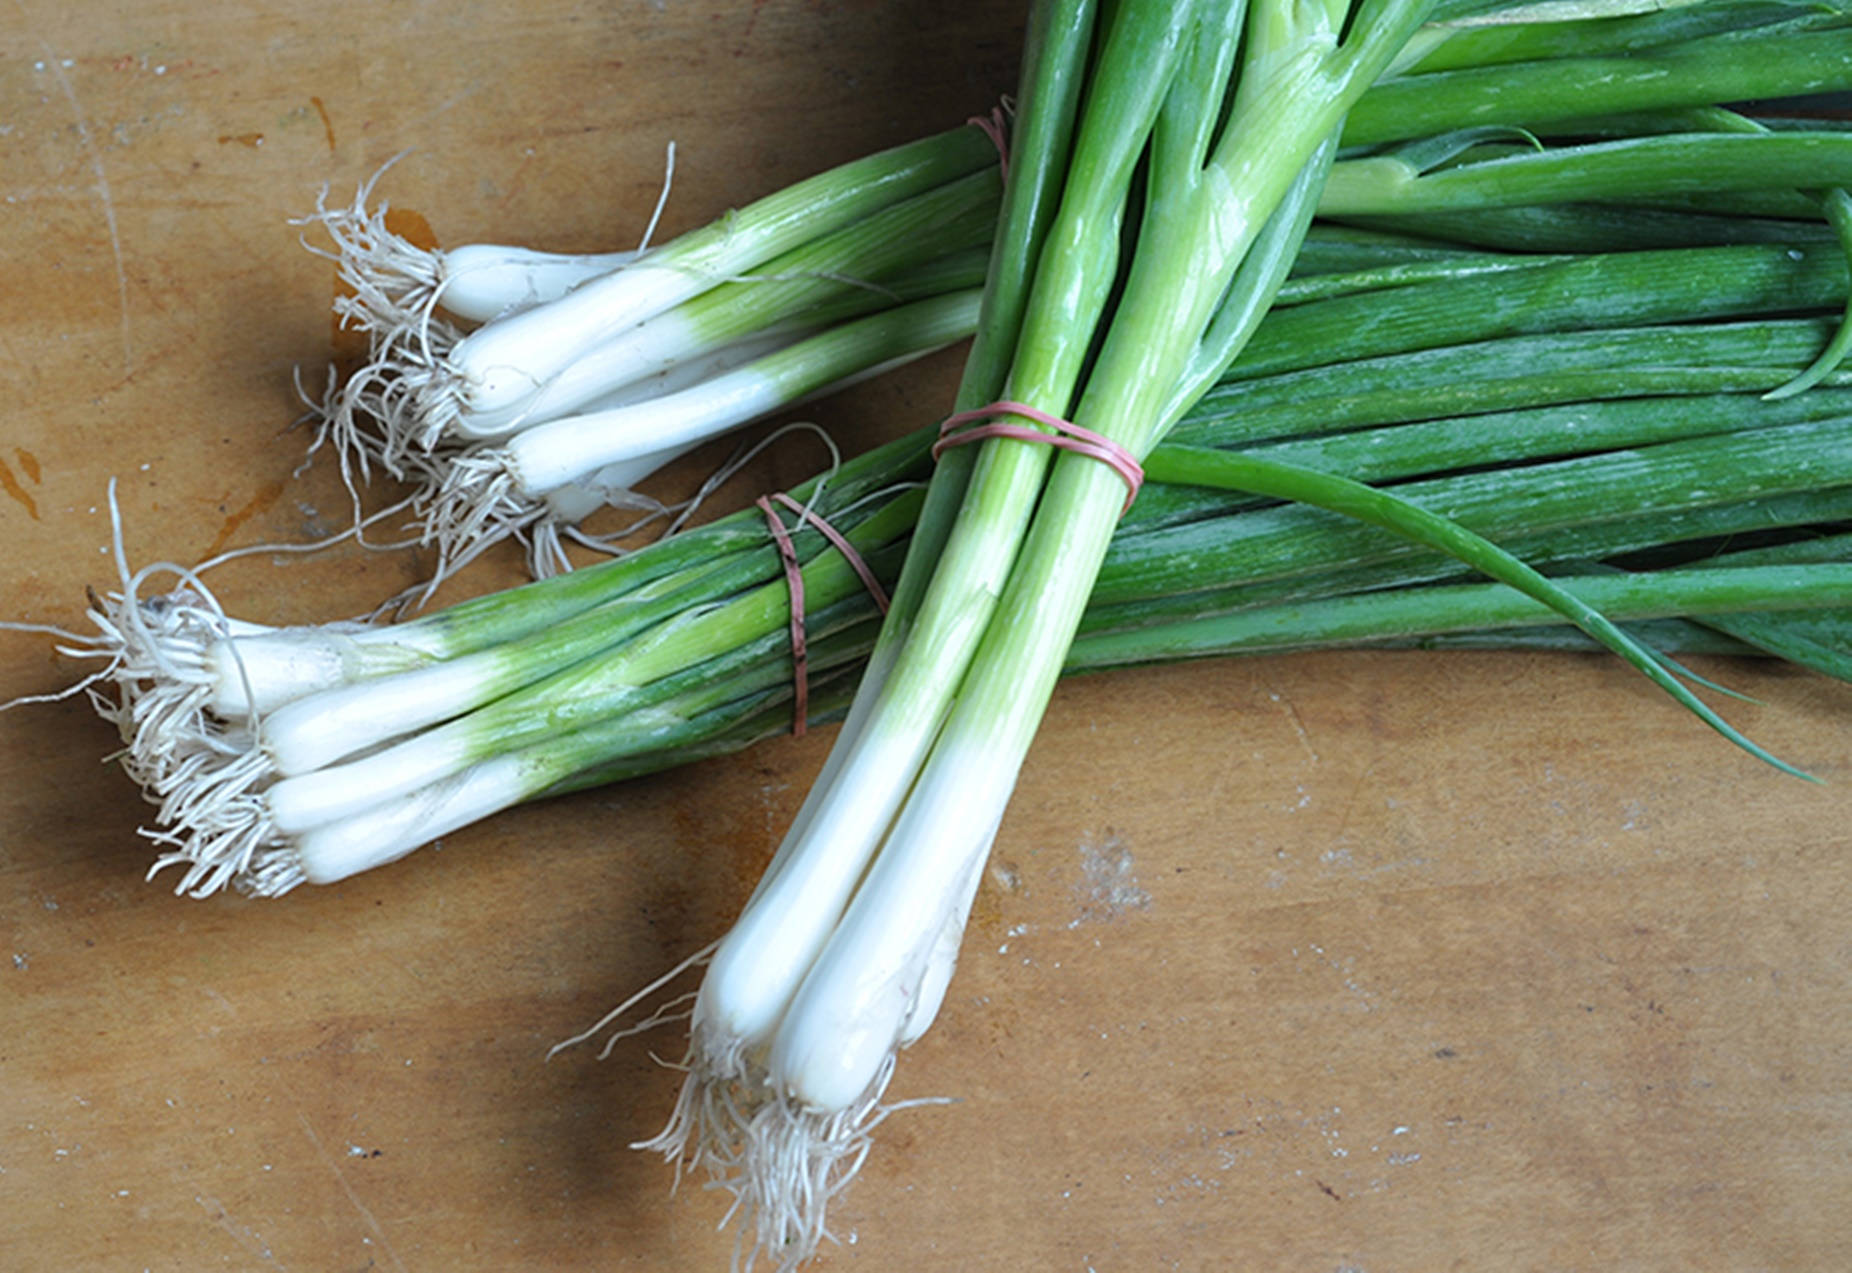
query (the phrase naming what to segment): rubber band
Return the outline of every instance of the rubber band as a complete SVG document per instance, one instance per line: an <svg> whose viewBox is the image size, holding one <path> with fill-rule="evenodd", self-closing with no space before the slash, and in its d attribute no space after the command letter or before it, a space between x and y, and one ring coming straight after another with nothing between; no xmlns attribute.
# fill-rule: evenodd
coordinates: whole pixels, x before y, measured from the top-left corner
<svg viewBox="0 0 1852 1273"><path fill-rule="evenodd" d="M801 567L790 532L773 507L774 500L797 513L801 524L808 523L828 540L853 568L883 615L889 609L889 600L877 577L848 539L812 510L782 491L754 501L766 517L783 565L790 598L790 624L794 690L794 718L792 732L794 736L803 736L807 730L808 692L805 590Z"/></svg>
<svg viewBox="0 0 1852 1273"><path fill-rule="evenodd" d="M930 452L936 461L946 448L992 437L1002 437L1045 444L1101 461L1121 477L1128 490L1120 515L1130 508L1145 478L1142 466L1129 450L1111 438L1022 403L1006 400L950 416L940 425L940 437ZM964 426L1002 416L1020 416L1056 430L1051 434L1023 425L998 422L968 428Z"/></svg>
<svg viewBox="0 0 1852 1273"><path fill-rule="evenodd" d="M1009 160L1006 103L992 108L988 115L975 115L967 119L966 123L979 129L993 142L999 154L1000 179L1007 181Z"/></svg>
<svg viewBox="0 0 1852 1273"><path fill-rule="evenodd" d="M779 492L769 497L787 508L797 513L831 543L855 571L883 615L889 610L889 599L876 575L846 537L814 511L785 493Z"/></svg>

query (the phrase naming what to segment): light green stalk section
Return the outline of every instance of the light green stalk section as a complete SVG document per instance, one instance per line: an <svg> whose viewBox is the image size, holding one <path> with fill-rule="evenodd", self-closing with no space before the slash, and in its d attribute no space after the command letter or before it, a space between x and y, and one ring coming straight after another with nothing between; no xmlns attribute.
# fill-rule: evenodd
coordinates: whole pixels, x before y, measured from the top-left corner
<svg viewBox="0 0 1852 1273"><path fill-rule="evenodd" d="M975 289L915 301L831 327L675 395L608 410L552 420L516 434L494 452L522 497L535 498L590 476L607 465L689 445L732 430L755 419L946 346L972 333L981 297Z"/></svg>
<svg viewBox="0 0 1852 1273"><path fill-rule="evenodd" d="M1437 635L1569 623L1555 607L1503 584L1451 584L1325 598L1193 618L1148 628L1080 635L1066 660L1068 671L1244 653L1393 642ZM1789 612L1852 606L1852 563L1698 568L1633 575L1555 578L1556 586L1617 623L1667 617L1706 617L1744 612Z"/></svg>
<svg viewBox="0 0 1852 1273"><path fill-rule="evenodd" d="M1403 77L1380 84L1349 113L1343 139L1347 147L1403 140L1483 124L1532 127L1585 116L1843 91L1852 75L1852 28L1790 29L1777 25L1738 36L1718 36L1613 56L1569 57Z"/></svg>
<svg viewBox="0 0 1852 1273"><path fill-rule="evenodd" d="M825 331L749 364L750 370L775 387L786 402L791 403L817 393L849 377L858 376L896 360L929 352L968 337L975 328L981 299L980 291L972 289L917 301L863 317Z"/></svg>
<svg viewBox="0 0 1852 1273"><path fill-rule="evenodd" d="M1106 434L1140 455L1149 450L1177 408L1171 398L1231 278L1261 229L1320 143L1342 120L1345 109L1398 50L1426 11L1422 4L1390 4L1369 10L1343 47L1335 47L1344 8L1323 12L1284 3L1267 3L1251 11L1243 67L1232 112L1204 167L1195 172L1172 170L1152 200L1117 315L1075 416L1075 422ZM1025 548L946 730L946 740L985 738L990 762L1013 770L1027 750L1113 528L1121 495L1115 476L1095 461L1064 455L1056 462Z"/></svg>
<svg viewBox="0 0 1852 1273"><path fill-rule="evenodd" d="M1852 136L1836 133L1769 133L1756 135L1710 134L1663 135L1473 160L1427 172L1394 153L1342 162L1334 167L1321 202L1320 213L1332 217L1399 214L1617 198L1644 200L1674 196L1852 184Z"/></svg>
<svg viewBox="0 0 1852 1273"><path fill-rule="evenodd" d="M570 729L622 713L656 710L668 693L650 688L679 672L696 669L769 631L788 631L791 590L782 576L723 603L666 621L602 658L579 662L493 704L467 718L467 728L481 758L527 743L549 730ZM865 555L904 540L917 517L923 493L916 489L899 493L846 535L857 551ZM864 588L860 577L838 552L823 547L801 569L807 611L821 611ZM814 544L822 539L811 529L805 533Z"/></svg>
<svg viewBox="0 0 1852 1273"><path fill-rule="evenodd" d="M1138 0L1120 14L1089 87L1090 99L1072 157L1067 185L1042 245L1004 396L1059 414L1065 413L1114 274L1124 192L1183 45L1187 6L1172 0ZM972 468L963 502L906 636L872 709L880 723L868 727L908 738L894 762L910 767L923 756L943 711L943 704L983 630L1010 565L1049 459L1044 448L1018 444L1001 447L986 443Z"/></svg>
<svg viewBox="0 0 1852 1273"><path fill-rule="evenodd" d="M1020 83L1021 109L1008 143L1010 174L993 243L976 334L955 400L954 411L976 409L1002 394L1029 295L1029 274L1048 232L1069 158L1096 15L1093 0L1063 0L1031 5ZM883 645L897 647L912 627L926 587L954 523L976 454L970 449L954 449L936 462L925 506L883 630Z"/></svg>
<svg viewBox="0 0 1852 1273"><path fill-rule="evenodd" d="M722 283L673 311L708 349L749 336L793 318L813 320L813 307L828 305L828 316L835 321L891 304L895 298L880 285L895 271L962 249L987 245L997 214L1000 185L995 170L983 170L891 206L765 263L750 275Z"/></svg>
<svg viewBox="0 0 1852 1273"><path fill-rule="evenodd" d="M1414 56L1398 60L1398 73L1408 75L1555 58L1627 55L1712 35L1738 34L1826 12L1828 5L1795 3L1790 0L1682 0L1656 11L1576 20L1495 23L1424 28L1409 45Z"/></svg>
<svg viewBox="0 0 1852 1273"><path fill-rule="evenodd" d="M996 164L996 150L979 130L966 125L856 160L796 183L680 237L642 259L654 264L714 275L716 282L873 214L893 204Z"/></svg>
<svg viewBox="0 0 1852 1273"><path fill-rule="evenodd" d="M1136 159L1165 95L1171 69L1180 57L1186 32L1185 4L1144 0L1120 14L1088 89L1089 101L1058 208L1036 259L1034 277L1007 381L991 393L974 394L982 403L994 394L1065 416L1114 273L1124 195ZM945 696L975 645L1016 548L1049 460L1045 447L991 442L979 449L955 448L940 460L970 471L965 495L895 672L894 711L908 719L937 719L938 710L920 705Z"/></svg>

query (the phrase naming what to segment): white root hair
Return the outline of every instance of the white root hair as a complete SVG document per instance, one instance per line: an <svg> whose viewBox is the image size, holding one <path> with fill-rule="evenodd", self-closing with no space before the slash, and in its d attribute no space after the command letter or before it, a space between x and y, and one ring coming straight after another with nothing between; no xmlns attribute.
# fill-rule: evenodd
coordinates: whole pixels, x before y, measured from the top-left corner
<svg viewBox="0 0 1852 1273"><path fill-rule="evenodd" d="M500 447L480 446L471 448L443 448L416 465L418 488L412 499L421 544L436 548L437 560L429 590L499 542L511 539L524 545L530 573L536 580L572 570L566 547L568 541L613 557L626 551L619 542L659 520L672 516L687 505L670 506L633 490L590 483L575 485L574 492L595 497L596 506L630 510L641 514L625 527L601 536L579 531L576 515L564 513L545 496L523 495Z"/></svg>
<svg viewBox="0 0 1852 1273"><path fill-rule="evenodd" d="M119 590L100 595L91 591L87 617L95 630L85 634L42 625L8 624L9 628L47 632L57 637L59 654L101 665L61 692L18 699L16 703L62 700L82 692L99 716L114 726L123 745L112 756L156 808L156 826L140 832L163 848L148 877L174 865L184 868L175 892L204 897L234 883L242 886L259 855L287 852L288 846L271 821L263 793L277 775L261 745L259 720L226 720L211 709L223 668L216 656L232 649L229 638L262 628L230 620L195 569L157 562L131 573L127 565L114 480L107 491ZM156 575L173 575L178 584L167 593L143 599L141 588ZM277 891L282 877L273 868L262 891Z"/></svg>
<svg viewBox="0 0 1852 1273"><path fill-rule="evenodd" d="M292 840L275 827L265 792L281 775L262 744L261 719L229 720L210 707L222 669L209 657L214 648L236 655L231 625L193 572L185 572L179 589L144 600L137 591L148 573L177 567L145 567L118 592L92 599L90 617L98 632L83 642L59 647L66 655L107 659L106 667L86 678L87 694L98 715L115 725L124 744L114 757L156 810L153 825L138 830L162 849L148 872L149 880L171 867L181 868L174 892L203 899L230 886L258 896L276 896L305 881ZM97 688L101 680L113 686L113 695Z"/></svg>
<svg viewBox="0 0 1852 1273"><path fill-rule="evenodd" d="M93 598L89 616L98 630L93 636L58 647L70 657L106 659L106 665L81 683L97 714L116 726L124 746L113 756L155 809L156 826L140 828L142 834L164 848L149 872L149 879L172 865L184 868L175 891L202 898L242 879L257 851L284 843L272 823L262 794L277 775L252 724L222 720L210 707L218 674L207 653L229 634L216 602L190 582L165 595L142 600L135 591L146 571L121 592ZM114 693L98 688L106 681Z"/></svg>
<svg viewBox="0 0 1852 1273"><path fill-rule="evenodd" d="M319 226L333 242L333 250L303 240L306 250L333 262L344 290L332 304L341 327L365 333L369 344L368 361L322 404L322 433L346 456L358 433L373 432L372 442L356 447L355 453L368 455L396 477L399 458L412 448L431 450L461 410L459 391L444 362L464 331L438 312L446 278L442 255L417 246L387 227L389 205L383 201L369 208L376 185L402 154L388 162L358 187L351 205L329 207L327 186L318 193L315 212L291 223L300 226Z"/></svg>
<svg viewBox="0 0 1852 1273"><path fill-rule="evenodd" d="M288 848L271 820L263 793L276 777L274 767L262 752L253 748L238 754L206 758L177 770L167 792L145 787L145 796L159 804L158 819L163 826L142 829L142 834L164 848L147 874L150 879L172 865L184 868L174 892L202 899L233 885L244 889L258 854Z"/></svg>
<svg viewBox="0 0 1852 1273"><path fill-rule="evenodd" d="M734 1266L750 1272L761 1258L780 1273L790 1273L812 1257L825 1241L838 1241L827 1226L827 1206L855 1178L871 1149L873 1130L894 1111L927 1102L884 1103L882 1097L894 1071L896 1056L891 1053L863 1096L846 1110L808 1110L779 1090L763 1063L763 1049L748 1050L736 1039L716 1040L697 1023L687 1057L679 1067L685 1075L674 1109L662 1133L631 1147L659 1153L674 1167L677 1185L686 1172L706 1172L706 1187L732 1195L721 1225L737 1222Z"/></svg>
<svg viewBox="0 0 1852 1273"><path fill-rule="evenodd" d="M334 309L344 326L367 333L376 350L393 347L415 336L436 308L443 277L441 256L418 246L388 228L389 205L382 201L369 208L376 186L406 152L400 152L359 185L350 205L329 207L327 185L319 190L314 213L290 221L298 227L319 226L333 242L333 251L301 239L307 250L334 263L347 292L335 300Z"/></svg>
<svg viewBox="0 0 1852 1273"><path fill-rule="evenodd" d="M892 1113L915 1106L949 1103L936 1098L888 1103L882 1100L898 1058L891 1052L863 1096L847 1109L830 1112L807 1110L779 1091L765 1064L766 1046L749 1046L738 1037L701 1020L692 992L671 998L636 1023L608 1034L598 1059L605 1059L616 1042L670 1022L693 1018L689 1047L682 1062L660 1062L684 1075L676 1102L663 1131L630 1147L659 1154L673 1167L675 1189L689 1173L705 1173L705 1187L732 1195L720 1226L737 1222L734 1267L749 1273L763 1259L780 1273L796 1270L826 1242L838 1241L827 1226L827 1206L856 1176L872 1147L872 1132ZM716 941L691 955L578 1034L551 1047L547 1057L596 1038L687 971L707 964L720 943Z"/></svg>
<svg viewBox="0 0 1852 1273"><path fill-rule="evenodd" d="M611 1027L633 1009L687 971L707 965L720 943L716 940L692 954L608 1012L590 1027L550 1047L545 1057L550 1060L560 1052L591 1040ZM638 1023L611 1034L597 1059L606 1059L617 1041L671 1021L690 1018L692 1012L682 1012L679 1006L697 996L698 991L677 996Z"/></svg>
<svg viewBox="0 0 1852 1273"><path fill-rule="evenodd" d="M117 692L115 700L91 690L90 699L100 715L116 724L124 744L118 760L157 810L158 828L141 828L141 833L165 848L148 872L149 879L170 866L184 867L175 892L206 897L240 878L259 849L283 843L261 794L277 774L261 743L261 720L225 721L209 707L220 669L209 656L214 647L229 650L233 625L196 571L161 562L129 574L113 480L109 492L113 544L121 591L93 599L89 616L99 632L92 648L110 657L106 671ZM143 601L139 594L144 580L157 573L173 573L181 582L175 591Z"/></svg>
<svg viewBox="0 0 1852 1273"><path fill-rule="evenodd" d="M462 334L450 325L435 320L417 343L393 349L374 349L366 362L337 384L332 371L326 389L314 397L298 385L298 393L316 430L309 451L328 444L340 458L342 474L350 489L371 479L374 467L399 480L418 457L434 451L445 438L446 423L456 415L434 416L425 409L430 401L449 401L439 389L447 376L442 360Z"/></svg>
<svg viewBox="0 0 1852 1273"><path fill-rule="evenodd" d="M174 592L144 600L136 594L145 570L119 592L94 598L89 616L99 632L85 644L60 647L67 655L108 658L107 667L92 677L88 695L98 715L116 725L124 745L115 757L156 810L155 825L139 831L163 849L147 874L150 879L169 867L182 868L175 892L203 898L234 884L244 887L257 854L287 851L287 841L274 826L264 794L279 775L261 744L259 721L225 721L210 706L219 672L207 655L215 645L224 650L231 631L216 602L192 577ZM113 684L114 697L95 688L98 676Z"/></svg>
<svg viewBox="0 0 1852 1273"><path fill-rule="evenodd" d="M420 542L438 549L438 562L432 582L419 588L427 598L436 585L497 542L512 538L525 545L529 572L536 580L572 570L569 543L609 557L626 553L625 541L660 522L659 539L682 531L704 502L772 445L795 433L813 433L828 450L830 474L840 467L841 452L826 430L811 421L795 421L778 427L756 441L741 444L685 499L669 504L625 486L602 483L597 472L555 493L568 499L522 497L498 447L488 445L459 449L444 447L413 463L420 486L411 502L418 510ZM581 514L564 509L594 507L632 511L638 515L617 529L595 534L580 527Z"/></svg>
<svg viewBox="0 0 1852 1273"><path fill-rule="evenodd" d="M437 549L439 561L435 573L439 579L448 575L496 542L521 535L547 515L545 500L521 494L503 448L480 447L443 455L441 464L435 464L415 500L421 541Z"/></svg>
<svg viewBox="0 0 1852 1273"><path fill-rule="evenodd" d="M229 886L272 897L303 881L292 842L275 827L264 793L280 775L262 744L260 719L228 720L210 707L222 670L209 655L215 648L235 654L232 625L193 572L159 564L132 575L121 591L93 597L89 615L97 633L58 647L67 656L106 659L106 666L80 682L98 715L116 726L124 746L113 756L155 809L155 825L139 832L163 849L147 873L150 879L170 867L182 868L174 892L202 899ZM138 586L155 571L176 571L184 580L176 590L143 600ZM107 681L114 694L98 688Z"/></svg>
<svg viewBox="0 0 1852 1273"><path fill-rule="evenodd" d="M244 867L232 884L245 896L268 898L278 897L307 882L301 855L294 843L280 839L261 845L247 857Z"/></svg>

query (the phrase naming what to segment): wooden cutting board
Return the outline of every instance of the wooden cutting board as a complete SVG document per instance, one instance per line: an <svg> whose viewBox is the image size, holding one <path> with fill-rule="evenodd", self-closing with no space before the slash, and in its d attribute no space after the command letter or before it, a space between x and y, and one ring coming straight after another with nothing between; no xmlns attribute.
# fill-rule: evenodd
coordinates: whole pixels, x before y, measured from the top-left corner
<svg viewBox="0 0 1852 1273"><path fill-rule="evenodd" d="M1807 676L1714 660L1701 669L1762 700L1728 709L1757 739L1829 780L1806 787L1732 751L1607 658L1539 655L1330 654L1087 677L1060 690L1004 827L941 1024L904 1058L891 1095L956 1100L894 1116L834 1217L842 1243L817 1268L1098 1270L1831 1269L1845 1260L1852 1179L1849 689ZM10 1269L724 1269L732 1247L719 1202L625 1145L658 1129L675 1091L673 1030L543 1060L548 1047L725 930L828 749L828 733L506 815L368 877L274 901L181 898L145 882L144 805L104 757L113 739L79 699L0 714L0 1266ZM339 527L347 504L327 463L303 472L291 369L314 375L346 346L331 331L332 274L290 227L326 182L339 200L403 151L378 193L447 243L495 238L569 250L632 246L656 201L668 142L678 145L667 232L834 163L983 111L1013 82L1020 6L995 0L364 5L17 1L0 25L1 515L5 618L78 626L86 587L113 585L105 488L117 481L128 560L190 563L230 545L303 540ZM343 549L304 559L261 554L210 576L230 612L265 622L311 622L360 612L420 574L416 558ZM957 365L947 356L810 411L853 449L941 412ZM41 636L0 632L0 697L54 692L82 671ZM732 507L817 467L812 444L791 441L725 495ZM475 567L449 597L514 582L511 553Z"/></svg>

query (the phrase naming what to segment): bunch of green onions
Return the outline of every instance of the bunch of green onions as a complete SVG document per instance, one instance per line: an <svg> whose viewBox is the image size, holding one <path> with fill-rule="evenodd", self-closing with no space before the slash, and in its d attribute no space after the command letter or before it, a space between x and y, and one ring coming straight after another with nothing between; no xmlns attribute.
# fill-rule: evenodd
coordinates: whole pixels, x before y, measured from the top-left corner
<svg viewBox="0 0 1852 1273"><path fill-rule="evenodd" d="M420 541L439 550L438 581L502 538L523 539L537 576L567 565L563 539L608 552L612 541L576 532L577 522L606 503L669 513L633 491L648 475L712 437L963 339L974 326L987 237L997 209L999 154L982 132L967 126L839 166L648 251L572 257L478 243L440 254L419 249L386 228L386 207L369 208L370 181L347 208L320 207L310 219L329 233L345 292L336 302L339 320L369 338L367 361L314 408L322 420L317 442L333 446L352 485L377 470L414 487L409 499Z"/></svg>
<svg viewBox="0 0 1852 1273"><path fill-rule="evenodd" d="M829 759L739 920L713 951L692 1010L684 1087L669 1125L649 1146L708 1173L739 1200L756 1251L799 1263L827 1236L826 1203L863 1160L899 1050L920 1037L939 1010L987 853L1046 703L1103 571L1134 463L1144 460L1240 352L1276 293L1313 211L1371 211L1374 205L1322 197L1348 110L1402 53L1432 9L1427 3L1217 5L1135 0L1102 11L1055 0L1033 20L1014 166L992 258L1016 266L994 272L954 418L1006 416L1010 432L946 453L935 472L896 593ZM1341 513L1462 558L1564 614L1721 731L1752 748L1685 687L1678 670L1562 587L1425 504L1287 462L1216 450L1197 457L1232 486ZM1477 128L1385 154L1379 179L1411 210L1431 206L1406 192L1464 183L1485 206L1563 200L1585 188L1525 156L1476 161ZM1600 156L1569 166L1639 175L1647 197L1689 193L1631 152L1609 167ZM1765 179L1774 186L1844 179L1811 161ZM1057 451L1046 424L1087 447Z"/></svg>
<svg viewBox="0 0 1852 1273"><path fill-rule="evenodd" d="M1009 400L1092 428L1141 461L1148 481L1127 512L1121 479L1096 459L1006 437L946 450L934 465L930 429L853 460L789 494L837 529L892 596L886 616L846 556L806 520L790 526L805 600L806 668L792 657L793 589L764 513L751 509L611 561L396 625L269 630L228 618L197 578L143 601L144 569L92 609L101 636L71 642L120 693L94 699L123 732L125 765L158 807L156 835L184 890L277 892L366 870L510 804L652 770L843 715L832 757L736 929L717 946L695 1005L683 1098L654 1149L710 1172L741 1199L754 1246L790 1266L825 1237L824 1205L862 1156L899 1049L937 1013L984 856L1056 676L1135 662L1320 645L1592 640L1620 652L1724 734L1770 760L1691 693L1669 650L1763 651L1845 677L1852 647L1852 377L1839 371L1852 141L1831 127L1771 126L1718 103L1852 86L1852 39L1837 8L1719 1L1617 19L1433 27L1426 3L1222 6L1131 0L1103 15L1083 0L1049 0L1035 9L1000 218L938 263L991 241L983 301L956 289L959 328L977 332L957 408ZM399 288L368 282L376 357L330 413L336 430L390 425L348 453L406 475L512 448L583 355L621 363L661 330L702 356L804 332L783 354L846 330L806 319L871 291L814 257L768 265L842 231L810 223L754 260L645 257L540 271L465 314L469 260ZM647 295L651 313L619 306L512 379L496 377L530 318L593 293ZM966 163L886 206L995 183L995 151L975 129L928 140ZM448 560L466 560L487 525L531 533L532 507L449 519ZM591 456L558 489L611 490L604 424L574 429ZM437 308L483 325L468 337L435 318ZM644 429L646 456L687 442ZM336 237L369 222L362 197ZM784 287L793 307L753 307Z"/></svg>

